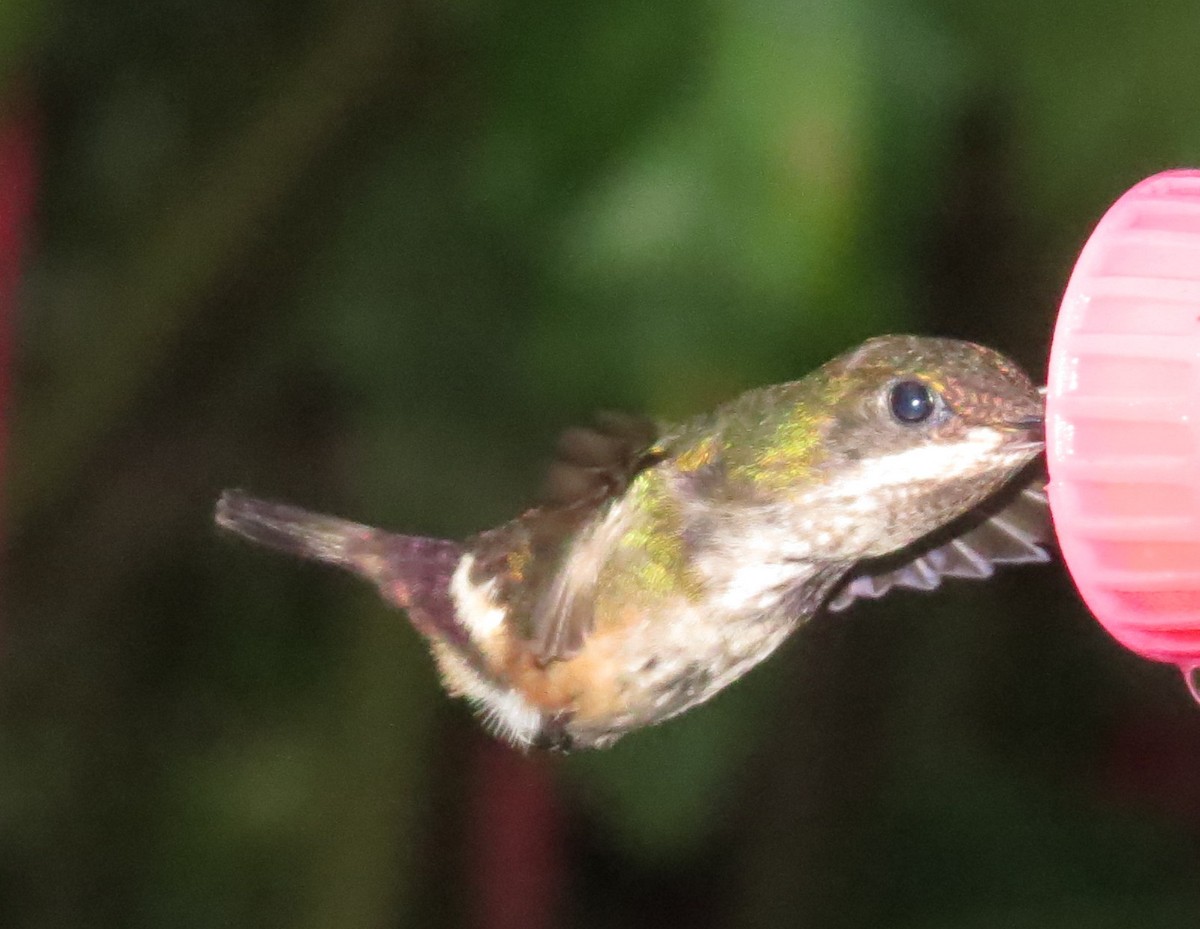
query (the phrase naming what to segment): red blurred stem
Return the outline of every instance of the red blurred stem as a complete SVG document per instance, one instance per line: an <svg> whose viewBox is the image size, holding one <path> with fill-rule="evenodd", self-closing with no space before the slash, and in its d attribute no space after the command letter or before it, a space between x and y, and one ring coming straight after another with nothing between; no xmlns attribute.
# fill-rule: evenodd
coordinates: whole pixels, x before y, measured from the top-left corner
<svg viewBox="0 0 1200 929"><path fill-rule="evenodd" d="M37 176L36 165L37 129L32 106L24 99L0 102L0 470L7 460L8 428L14 347L15 318L22 256L33 206Z"/></svg>
<svg viewBox="0 0 1200 929"><path fill-rule="evenodd" d="M547 929L560 924L560 907L564 898L565 868L563 819L548 758L526 756L494 740L481 738L474 766L470 820L468 825L470 856L468 876L473 885L471 923L474 929Z"/></svg>
<svg viewBox="0 0 1200 929"><path fill-rule="evenodd" d="M1200 779L1195 775L1200 768L1200 721L1188 706L1181 710L1140 708L1128 711L1124 719L1119 720L1109 747L1102 782L1122 803L1152 810L1187 827L1200 837Z"/></svg>

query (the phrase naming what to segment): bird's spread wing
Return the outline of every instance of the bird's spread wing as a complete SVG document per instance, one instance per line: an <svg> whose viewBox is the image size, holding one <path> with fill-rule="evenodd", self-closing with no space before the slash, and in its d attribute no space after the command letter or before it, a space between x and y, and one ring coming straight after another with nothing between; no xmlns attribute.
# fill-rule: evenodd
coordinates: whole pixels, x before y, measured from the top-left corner
<svg viewBox="0 0 1200 929"><path fill-rule="evenodd" d="M659 431L652 421L622 414L606 413L597 416L592 426L566 430L560 438L541 493L543 504L504 526L478 536L470 545L475 554L474 581L483 582L496 578L496 594L513 616L525 619L522 624L539 659L549 661L570 657L581 647L593 625L593 597L601 559L590 565L586 557L574 558L570 570L562 569L573 544L595 524L597 515L625 490L634 476L658 460L652 448Z"/></svg>
<svg viewBox="0 0 1200 929"><path fill-rule="evenodd" d="M1037 479L1022 487L1014 494L1001 500L1002 507L973 513L966 522L952 525L949 536L941 533L918 549L916 556L898 563L892 559L852 575L827 604L831 611L842 611L857 599L877 599L896 587L924 590L935 589L945 577L980 579L991 577L997 565L1042 562L1049 561L1048 547L1053 539L1044 479Z"/></svg>

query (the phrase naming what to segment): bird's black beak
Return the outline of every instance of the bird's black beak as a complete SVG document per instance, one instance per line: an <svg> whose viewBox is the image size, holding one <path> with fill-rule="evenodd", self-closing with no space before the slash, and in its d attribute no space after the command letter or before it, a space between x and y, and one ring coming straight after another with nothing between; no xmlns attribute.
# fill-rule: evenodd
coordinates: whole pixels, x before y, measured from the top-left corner
<svg viewBox="0 0 1200 929"><path fill-rule="evenodd" d="M1008 421L1004 424L1007 429L1022 434L1023 438L1031 444L1044 445L1045 441L1045 427L1044 404L1046 388L1042 387L1038 389L1038 396L1043 408Z"/></svg>
<svg viewBox="0 0 1200 929"><path fill-rule="evenodd" d="M1024 417L1015 421L1011 424L1014 429L1024 432L1030 441L1045 444L1045 421L1043 415Z"/></svg>
<svg viewBox="0 0 1200 929"><path fill-rule="evenodd" d="M1047 388L1043 386L1039 388L1037 392L1043 408L1034 413L1020 417L1010 422L1008 427L1015 431L1022 432L1030 443L1036 443L1043 446L1045 442L1045 425L1044 404Z"/></svg>

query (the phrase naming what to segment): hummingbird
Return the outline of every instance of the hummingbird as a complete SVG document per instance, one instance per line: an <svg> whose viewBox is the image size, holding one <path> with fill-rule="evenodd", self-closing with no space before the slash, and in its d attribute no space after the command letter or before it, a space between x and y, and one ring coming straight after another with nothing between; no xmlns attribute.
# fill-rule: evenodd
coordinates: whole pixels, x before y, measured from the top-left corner
<svg viewBox="0 0 1200 929"><path fill-rule="evenodd" d="M891 335L871 339L796 381L757 389L679 425L659 425L635 416L602 413L590 427L566 430L558 444L539 503L509 522L461 542L392 532L231 491L221 494L215 516L218 526L277 550L344 568L374 584L426 639L448 693L468 699L491 730L514 744L564 750L607 746L629 732L658 723L705 702L771 655L797 628L825 606L834 611L898 587L932 590L945 577L987 578L998 564L1046 561L1050 533L1044 481L1028 474L1045 441L1041 393L1015 363L987 347L951 339Z"/></svg>

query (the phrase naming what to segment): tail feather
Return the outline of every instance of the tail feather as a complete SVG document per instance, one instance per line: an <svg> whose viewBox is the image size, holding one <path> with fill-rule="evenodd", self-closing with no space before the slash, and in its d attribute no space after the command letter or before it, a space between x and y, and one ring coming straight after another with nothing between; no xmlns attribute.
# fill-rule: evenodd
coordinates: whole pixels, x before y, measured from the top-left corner
<svg viewBox="0 0 1200 929"><path fill-rule="evenodd" d="M450 540L395 534L351 521L249 496L237 490L224 491L215 507L216 524L251 541L290 555L339 566L373 582L388 601L408 610L411 620L424 634L466 646L469 639L457 619L449 589L450 580L463 552L459 544Z"/></svg>
<svg viewBox="0 0 1200 929"><path fill-rule="evenodd" d="M223 492L216 505L215 518L217 525L256 543L294 556L333 564L354 570L372 540L381 533L371 527L338 518L315 513L296 507L255 498L238 491Z"/></svg>

